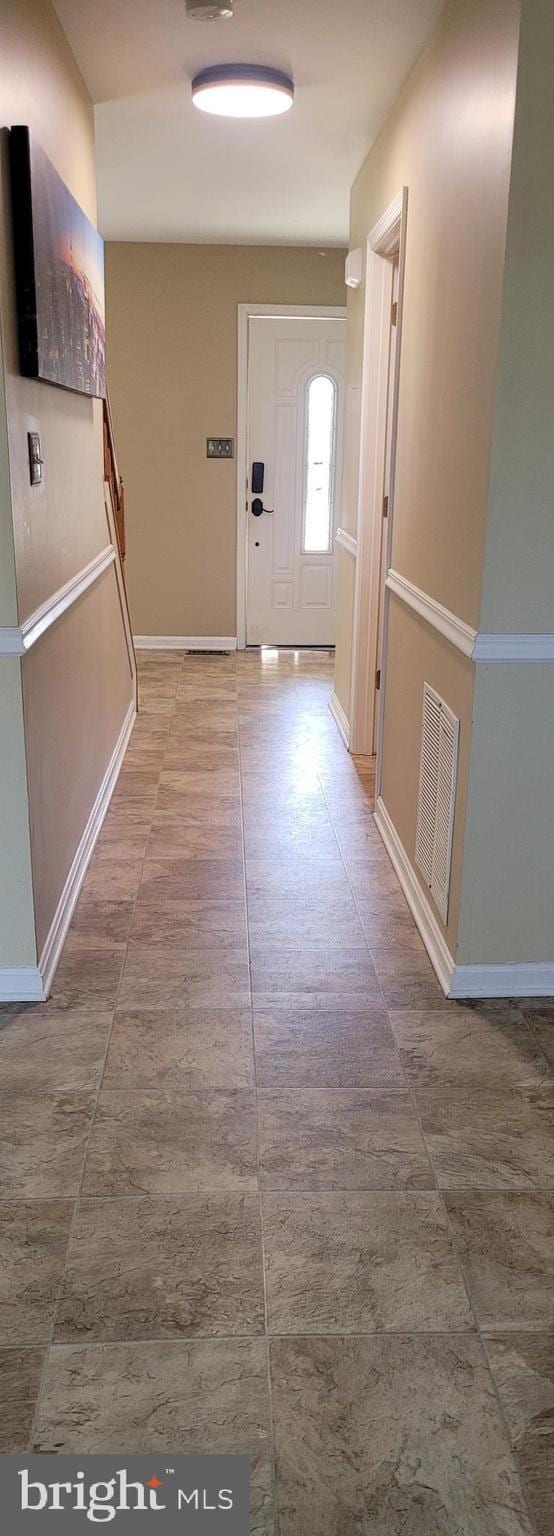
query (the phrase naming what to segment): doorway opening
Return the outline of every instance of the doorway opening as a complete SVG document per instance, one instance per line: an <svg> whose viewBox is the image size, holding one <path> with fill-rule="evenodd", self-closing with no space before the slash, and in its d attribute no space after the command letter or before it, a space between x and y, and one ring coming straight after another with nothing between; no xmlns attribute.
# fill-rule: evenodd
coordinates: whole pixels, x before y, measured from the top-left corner
<svg viewBox="0 0 554 1536"><path fill-rule="evenodd" d="M385 695L389 591L387 583L391 560L394 507L395 469L408 188L404 187L367 237L367 247L360 447L356 574L354 608L350 721L350 751L356 755L376 756L376 789L380 792L383 716Z"/></svg>
<svg viewBox="0 0 554 1536"><path fill-rule="evenodd" d="M325 649L335 645L335 535L338 524L341 487L345 366L345 308L239 305L237 501L237 648L252 646Z"/></svg>

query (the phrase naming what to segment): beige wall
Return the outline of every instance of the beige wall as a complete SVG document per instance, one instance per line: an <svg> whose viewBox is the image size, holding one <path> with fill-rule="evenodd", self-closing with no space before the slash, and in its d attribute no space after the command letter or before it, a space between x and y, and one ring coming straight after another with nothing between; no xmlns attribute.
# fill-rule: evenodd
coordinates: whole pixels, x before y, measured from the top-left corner
<svg viewBox="0 0 554 1536"><path fill-rule="evenodd" d="M343 547L338 545L336 555L338 564L337 581L337 610L335 650L334 692L347 718L350 719L350 697L353 629L356 565L352 554Z"/></svg>
<svg viewBox="0 0 554 1536"><path fill-rule="evenodd" d="M369 231L405 184L409 190L392 561L393 568L472 626L478 623L489 482L517 67L519 0L451 0L353 187L350 247L365 245ZM473 666L453 646L395 599L391 598L384 731L382 797L411 860L414 856L423 682L430 681L460 718L461 734L448 943L456 951L466 796L472 724ZM349 528L355 528L363 335L364 291L348 296L349 380L349 428L342 519ZM339 615L337 664L343 707L347 708L350 645L347 621Z"/></svg>
<svg viewBox="0 0 554 1536"><path fill-rule="evenodd" d="M414 865L423 690L423 684L426 679L448 703L460 721L460 745L448 924L444 924L437 911L435 915L452 955L456 955L463 859L464 828L471 739L474 668L472 662L459 651L447 645L438 633L394 595L390 602L386 708L386 728L384 736L382 796L409 859Z"/></svg>
<svg viewBox="0 0 554 1536"><path fill-rule="evenodd" d="M0 282L12 521L17 593L17 618L20 623L109 543L103 496L101 406L85 397L20 377L17 350L7 154L9 125L27 123L90 218L96 218L93 114L88 95L49 0L0 0L0 90L2 154L0 197ZM38 641L21 665L28 774L34 897L39 953L132 696L114 568L102 580L102 593L92 586L62 623ZM44 485L39 490L29 487L27 431L32 424L40 430L44 461ZM103 639L97 640L101 617Z"/></svg>
<svg viewBox="0 0 554 1536"><path fill-rule="evenodd" d="M344 252L332 249L321 255L315 249L121 243L107 246L108 370L120 467L126 483L128 546L127 565L133 630L138 634L235 636L236 632L236 463L206 461L206 439L209 435L236 436L237 308L239 302L287 304L344 304Z"/></svg>
<svg viewBox="0 0 554 1536"><path fill-rule="evenodd" d="M0 968L32 967L37 963L33 915L29 820L25 759L21 671L18 657L0 657ZM0 337L0 627L13 629L17 622L17 609L5 399L3 384L3 357Z"/></svg>
<svg viewBox="0 0 554 1536"><path fill-rule="evenodd" d="M516 80L519 0L451 0L393 113L360 172L352 192L351 246L358 246L404 184L408 187L407 243L392 566L467 622L477 625L488 488ZM352 375L349 388L358 388L361 376L363 299L360 291L353 296L354 325L350 329Z"/></svg>

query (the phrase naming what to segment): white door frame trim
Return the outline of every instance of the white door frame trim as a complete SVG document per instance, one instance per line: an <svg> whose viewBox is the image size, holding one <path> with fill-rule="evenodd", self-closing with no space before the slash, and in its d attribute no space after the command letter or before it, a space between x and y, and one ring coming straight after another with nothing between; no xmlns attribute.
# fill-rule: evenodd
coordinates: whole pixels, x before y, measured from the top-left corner
<svg viewBox="0 0 554 1536"><path fill-rule="evenodd" d="M250 319L259 316L281 318L294 317L346 318L346 306L262 304L239 303L238 310L237 414L236 484L237 488L237 546L236 579L237 649L242 650L246 647L247 540L248 516L247 508L248 452L248 348Z"/></svg>
<svg viewBox="0 0 554 1536"><path fill-rule="evenodd" d="M383 511L382 501L385 463L392 289L391 257L398 253L399 270L396 336L397 358L400 357L408 189L404 186L367 236L366 285L364 329L357 540L350 711L350 750L356 754L372 754L377 750L377 794L380 787L380 748L385 681L388 621L388 591L384 595L382 669L377 740L374 731L374 707L378 644L379 592ZM386 569L390 567L393 513L399 374L398 365L395 372L391 428L391 448Z"/></svg>

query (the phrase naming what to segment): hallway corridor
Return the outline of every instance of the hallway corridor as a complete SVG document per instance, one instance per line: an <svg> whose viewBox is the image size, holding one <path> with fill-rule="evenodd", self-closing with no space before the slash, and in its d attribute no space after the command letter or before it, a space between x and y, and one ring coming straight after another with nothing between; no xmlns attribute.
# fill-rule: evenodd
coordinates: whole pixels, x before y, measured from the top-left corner
<svg viewBox="0 0 554 1536"><path fill-rule="evenodd" d="M554 1288L550 1262L554 1207L554 1010L537 1003L457 1007L442 995L372 820L372 773L349 758L328 709L333 663L325 654L267 652L214 658L139 653L141 711L47 1005L0 1007L1 1153L0 1212L0 1449L56 1451L244 1451L252 1455L252 1532L264 1536L547 1536L554 1524Z"/></svg>

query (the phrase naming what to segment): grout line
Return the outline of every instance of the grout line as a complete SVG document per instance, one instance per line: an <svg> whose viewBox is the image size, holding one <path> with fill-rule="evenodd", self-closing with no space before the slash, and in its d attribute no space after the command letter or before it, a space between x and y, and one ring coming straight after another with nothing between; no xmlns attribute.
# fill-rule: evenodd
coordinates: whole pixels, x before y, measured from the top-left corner
<svg viewBox="0 0 554 1536"><path fill-rule="evenodd" d="M260 1229L266 1364L271 1465L271 1487L274 1536L279 1536L278 1493L276 1471L276 1454L273 1397L269 1340L265 1232L261 1184L260 1133L256 1046L254 1023L254 1001L252 991L250 928L248 896L248 885L246 871L246 848L244 818L243 786L241 742L240 706L237 684L237 735L239 767L243 875L247 946L250 986L250 1008L251 1042L253 1061L253 1085L255 1104L256 1148L256 1161L258 1173L258 1206Z"/></svg>

